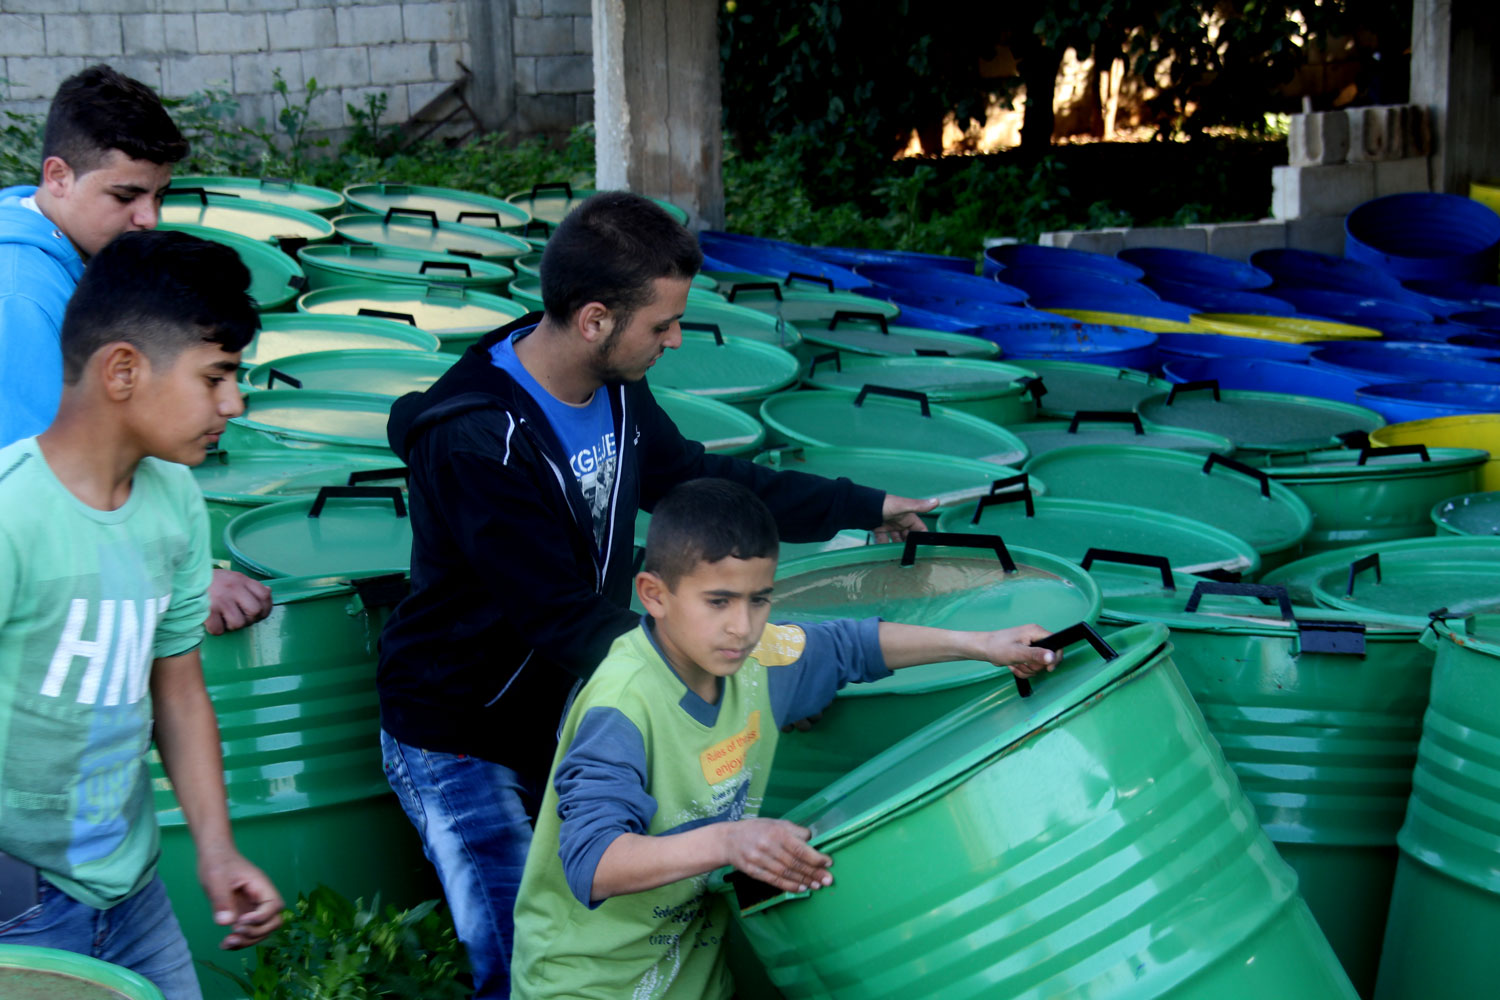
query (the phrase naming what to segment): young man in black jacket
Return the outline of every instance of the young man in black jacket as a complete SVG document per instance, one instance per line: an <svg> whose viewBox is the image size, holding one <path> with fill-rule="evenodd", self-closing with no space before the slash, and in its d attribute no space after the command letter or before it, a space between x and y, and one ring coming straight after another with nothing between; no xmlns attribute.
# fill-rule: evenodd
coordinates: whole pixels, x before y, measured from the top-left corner
<svg viewBox="0 0 1500 1000"><path fill-rule="evenodd" d="M845 527L902 534L936 503L896 497L851 482L777 471L709 452L683 437L653 398L644 376L664 350L677 347L688 288L703 259L694 236L648 200L619 192L596 195L570 213L549 240L542 262L543 315L531 315L485 337L428 390L397 401L388 427L392 447L409 464L413 545L411 594L398 606L382 637L379 678L385 770L435 865L474 969L477 998L508 997L512 909L557 733L571 693L604 657L613 641L639 624L629 605L634 521L679 482L711 475L743 483L761 497L776 516L784 541L824 540Z"/></svg>

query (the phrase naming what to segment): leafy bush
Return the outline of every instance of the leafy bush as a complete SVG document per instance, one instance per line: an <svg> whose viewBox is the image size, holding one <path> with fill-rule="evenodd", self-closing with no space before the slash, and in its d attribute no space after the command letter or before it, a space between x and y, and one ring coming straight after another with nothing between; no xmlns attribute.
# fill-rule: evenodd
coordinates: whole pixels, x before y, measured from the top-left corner
<svg viewBox="0 0 1500 1000"><path fill-rule="evenodd" d="M435 899L401 912L388 905L381 914L378 894L367 910L361 900L351 902L326 886L319 886L312 893L300 896L279 931L255 949L256 966L242 977L211 964L207 967L231 979L252 1000L373 1000L384 997L430 1000L467 1000L471 993L466 956L449 917Z"/></svg>

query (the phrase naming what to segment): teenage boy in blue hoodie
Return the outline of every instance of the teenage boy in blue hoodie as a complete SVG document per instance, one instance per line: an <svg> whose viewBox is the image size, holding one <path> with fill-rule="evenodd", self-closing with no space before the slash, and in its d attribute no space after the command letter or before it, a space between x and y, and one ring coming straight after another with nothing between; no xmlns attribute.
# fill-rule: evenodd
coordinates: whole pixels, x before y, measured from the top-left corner
<svg viewBox="0 0 1500 1000"><path fill-rule="evenodd" d="M122 232L154 229L174 163L186 156L189 146L151 88L104 65L95 65L65 80L54 97L45 127L40 185L0 189L0 447L43 431L56 415L63 385L60 334L64 311L88 260ZM207 629L216 634L246 626L267 616L272 605L268 588L240 574L218 569L214 575Z"/></svg>

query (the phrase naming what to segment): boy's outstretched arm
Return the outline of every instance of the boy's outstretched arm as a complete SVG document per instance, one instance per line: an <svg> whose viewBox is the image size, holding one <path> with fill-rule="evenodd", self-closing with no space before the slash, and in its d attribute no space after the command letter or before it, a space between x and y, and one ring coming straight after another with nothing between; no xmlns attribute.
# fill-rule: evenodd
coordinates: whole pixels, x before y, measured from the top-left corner
<svg viewBox="0 0 1500 1000"><path fill-rule="evenodd" d="M199 879L211 903L216 924L234 925L220 946L231 950L255 945L280 926L283 900L266 875L241 855L233 842L227 811L217 719L204 684L199 649L183 654L154 660L150 682L155 718L155 741L194 841Z"/></svg>
<svg viewBox="0 0 1500 1000"><path fill-rule="evenodd" d="M936 662L965 659L986 661L1009 669L1018 677L1031 677L1043 671L1051 671L1060 662L1061 654L1030 645L1034 641L1052 634L1038 625L1028 624L992 632L960 631L884 622L879 625L879 642L887 666L894 669Z"/></svg>
<svg viewBox="0 0 1500 1000"><path fill-rule="evenodd" d="M729 822L713 823L684 833L655 836L625 833L615 838L601 857L593 880L593 900L598 901L613 896L644 891L709 872L727 865L790 893L830 886L832 859L808 846L810 830L784 820L755 818Z"/></svg>

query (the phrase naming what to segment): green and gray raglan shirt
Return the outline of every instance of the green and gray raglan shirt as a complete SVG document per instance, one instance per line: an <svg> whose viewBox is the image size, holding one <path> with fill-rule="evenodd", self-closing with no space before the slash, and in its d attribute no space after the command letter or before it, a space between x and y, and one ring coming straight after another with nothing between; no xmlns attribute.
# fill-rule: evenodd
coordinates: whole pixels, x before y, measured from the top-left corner
<svg viewBox="0 0 1500 1000"><path fill-rule="evenodd" d="M185 467L147 457L136 469L127 503L112 512L90 508L68 491L52 472L33 437L0 449L0 850L34 866L69 897L100 909L127 899L151 880L160 846L146 764L153 722L149 682L153 659L188 653L201 642L211 576L206 510L199 490Z"/></svg>

